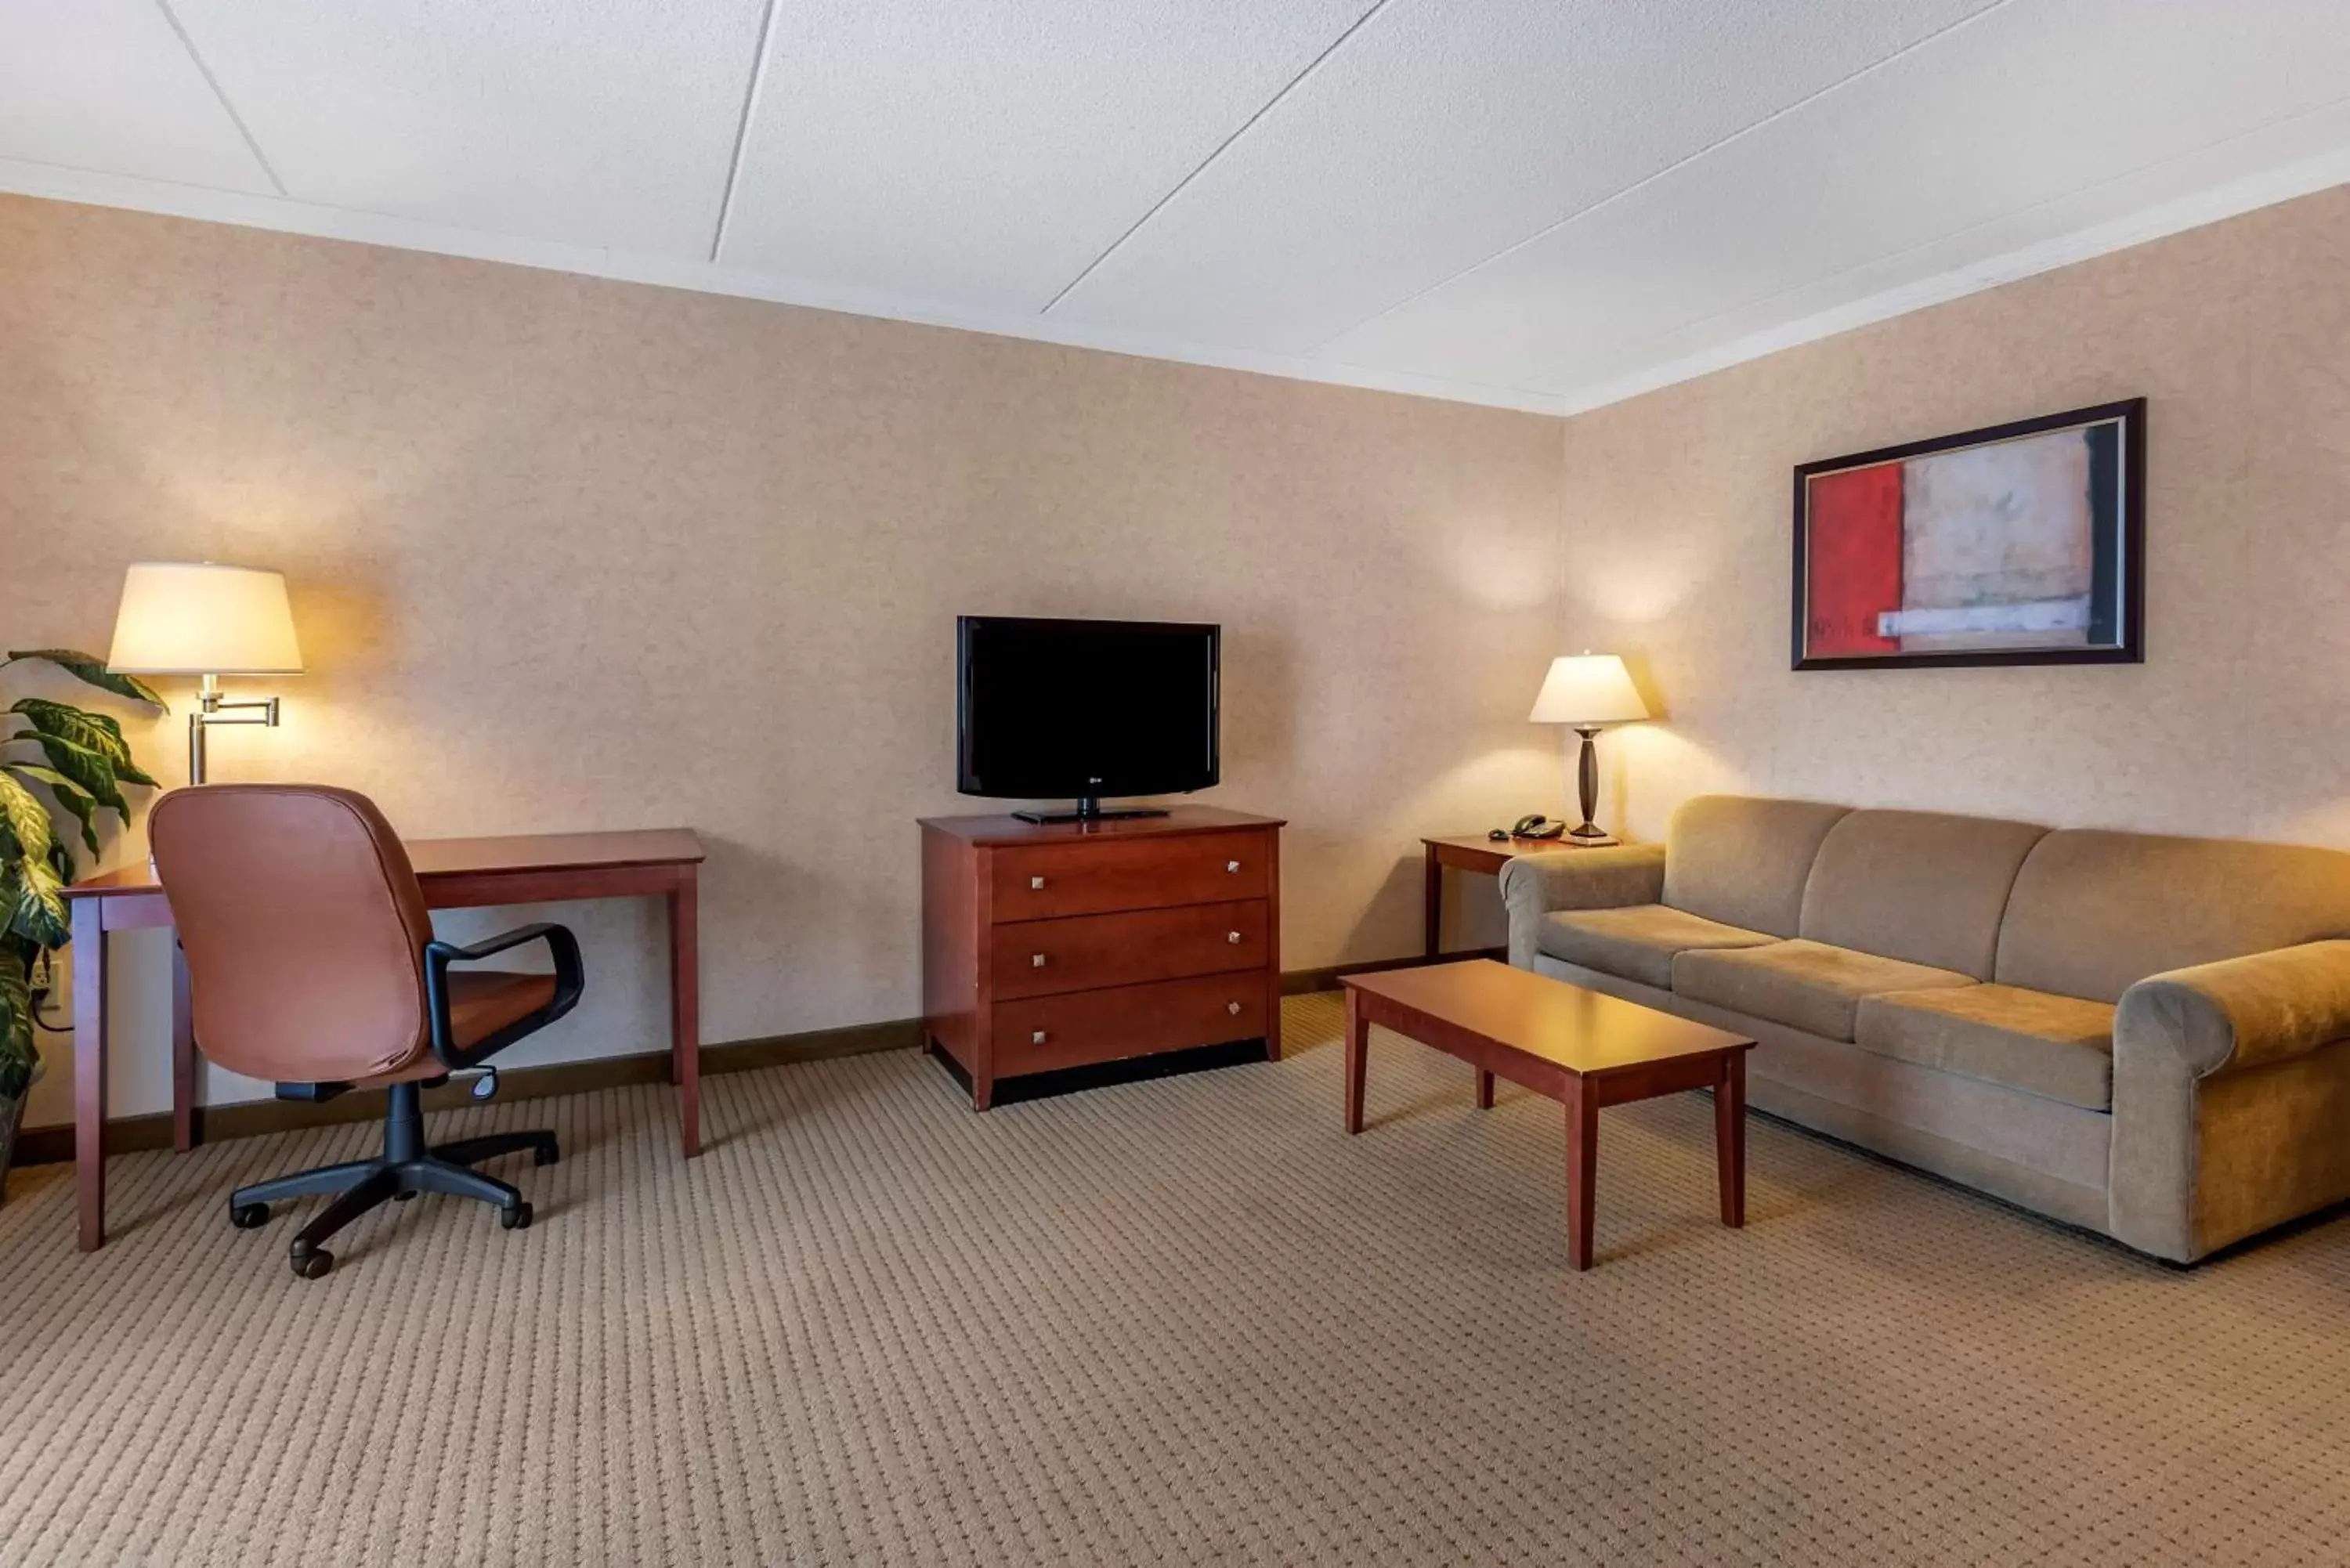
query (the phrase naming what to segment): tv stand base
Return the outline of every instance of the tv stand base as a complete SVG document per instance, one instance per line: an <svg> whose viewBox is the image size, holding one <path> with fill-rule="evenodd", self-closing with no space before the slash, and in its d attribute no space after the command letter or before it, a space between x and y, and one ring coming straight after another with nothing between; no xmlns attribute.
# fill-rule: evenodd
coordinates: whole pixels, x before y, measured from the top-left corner
<svg viewBox="0 0 2350 1568"><path fill-rule="evenodd" d="M1051 825L1164 817L1170 815L1168 809L1149 807L1104 807L1097 798L1080 798L1075 809L1064 811L1023 810L1010 814L1017 820L1036 825Z"/></svg>

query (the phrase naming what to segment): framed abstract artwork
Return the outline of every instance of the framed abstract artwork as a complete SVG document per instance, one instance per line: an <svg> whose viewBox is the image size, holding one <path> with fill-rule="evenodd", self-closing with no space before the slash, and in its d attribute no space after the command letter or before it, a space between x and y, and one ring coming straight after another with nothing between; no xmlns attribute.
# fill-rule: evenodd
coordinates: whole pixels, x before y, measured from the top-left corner
<svg viewBox="0 0 2350 1568"><path fill-rule="evenodd" d="M1795 670L2143 661L2145 400L2139 398L1798 466L1794 471L1793 666Z"/></svg>

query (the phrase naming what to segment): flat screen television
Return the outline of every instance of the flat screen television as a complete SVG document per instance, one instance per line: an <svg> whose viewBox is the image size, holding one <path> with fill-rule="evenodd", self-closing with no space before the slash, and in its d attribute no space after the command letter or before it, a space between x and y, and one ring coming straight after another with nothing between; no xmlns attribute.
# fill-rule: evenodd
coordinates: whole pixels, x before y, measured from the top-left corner
<svg viewBox="0 0 2350 1568"><path fill-rule="evenodd" d="M1164 814L1149 808L1103 809L1104 798L1172 794L1206 788L1219 781L1219 680L1221 628L1217 625L965 616L958 620L958 788L966 794L1032 800L1075 798L1075 812L1016 812L1026 821L1059 821Z"/></svg>

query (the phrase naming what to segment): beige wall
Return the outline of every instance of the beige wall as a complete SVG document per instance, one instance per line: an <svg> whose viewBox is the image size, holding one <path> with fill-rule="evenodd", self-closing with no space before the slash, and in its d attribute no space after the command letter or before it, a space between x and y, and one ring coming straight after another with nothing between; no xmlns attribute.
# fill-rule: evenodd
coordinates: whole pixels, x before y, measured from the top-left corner
<svg viewBox="0 0 2350 1568"><path fill-rule="evenodd" d="M983 808L952 791L951 618L960 611L1220 619L1227 631L1225 805L1287 815L1284 961L1298 968L1417 950L1419 833L1472 829L1560 800L1556 740L1523 718L1558 628L1558 423L1541 418L471 262L13 198L0 200L0 524L8 645L104 645L126 561L208 557L283 568L313 672L285 682L285 728L219 734L216 779L326 779L363 788L417 836L690 824L706 836L703 1021L713 1042L907 1016L918 1011L916 815ZM652 909L575 909L592 967L590 1003L515 1059L654 1049L666 1028ZM115 1110L162 1105L161 948L146 941L126 966ZM56 1050L32 1120L65 1120L66 1053ZM159 773L181 766L176 717L139 742Z"/></svg>
<svg viewBox="0 0 2350 1568"><path fill-rule="evenodd" d="M2043 821L2350 845L2350 191L2335 190L1800 348L1565 422L1566 644L1622 649L1646 673L1670 722L1608 736L1609 773L1638 833L1658 835L1677 801L1705 790L1732 790L2011 815ZM1790 468L1804 462L2141 394L2149 400L2147 661L2144 666L1790 672Z"/></svg>

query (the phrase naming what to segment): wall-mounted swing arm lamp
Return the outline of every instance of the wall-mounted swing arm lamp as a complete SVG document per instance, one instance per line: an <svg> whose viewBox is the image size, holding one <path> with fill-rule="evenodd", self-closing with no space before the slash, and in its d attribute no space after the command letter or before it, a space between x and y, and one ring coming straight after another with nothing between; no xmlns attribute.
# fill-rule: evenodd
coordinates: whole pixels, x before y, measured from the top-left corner
<svg viewBox="0 0 2350 1568"><path fill-rule="evenodd" d="M213 724L278 724L278 697L230 701L220 692L221 675L296 675L304 670L283 576L276 571L205 563L135 563L128 568L108 667L115 672L145 675L193 675L202 678L198 708L189 714L189 783L205 783L207 732Z"/></svg>

